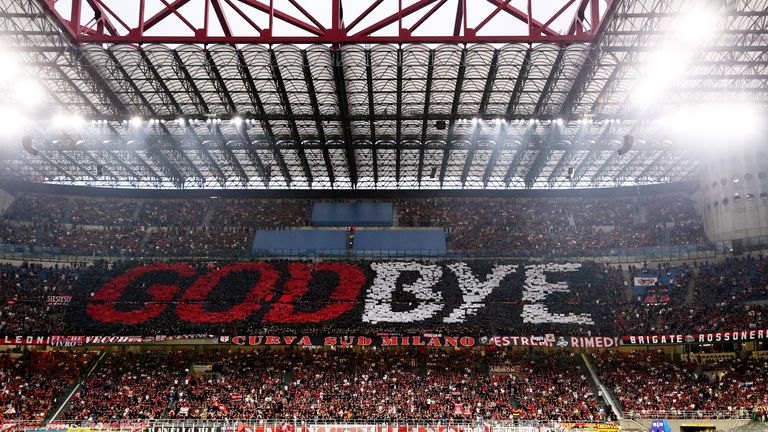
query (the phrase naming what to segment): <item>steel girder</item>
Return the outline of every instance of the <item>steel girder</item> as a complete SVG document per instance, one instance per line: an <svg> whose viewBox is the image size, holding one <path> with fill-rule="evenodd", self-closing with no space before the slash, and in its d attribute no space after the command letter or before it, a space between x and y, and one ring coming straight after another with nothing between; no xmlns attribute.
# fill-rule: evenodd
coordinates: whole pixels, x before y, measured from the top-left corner
<svg viewBox="0 0 768 432"><path fill-rule="evenodd" d="M377 0L366 2L343 2L339 0L289 0L290 5L284 4L276 7L272 1L254 0L209 0L193 3L189 0L163 1L159 9L150 13L144 1L131 9L118 0L74 0L67 2L52 0L39 0L60 23L62 29L78 42L99 43L186 43L209 44L214 43L237 44L356 44L389 43L407 44L414 43L570 43L592 41L600 25L603 11L612 0L581 0L577 7L574 0L560 0L556 6L543 7L537 2L529 2L526 10L517 9L510 1L486 0L489 7L475 7L468 12L468 1L418 0L408 5L399 2L394 5ZM446 16L455 16L453 27L441 25ZM544 23L533 17L547 17ZM567 28L561 32L554 28ZM590 15L584 14L589 7Z"/></svg>
<svg viewBox="0 0 768 432"><path fill-rule="evenodd" d="M341 49L338 47L332 51L334 79L339 106L340 120L345 146L345 152L347 167L352 185L354 188L358 181L354 146L349 115L349 111L346 84L344 72L344 63Z"/></svg>
<svg viewBox="0 0 768 432"><path fill-rule="evenodd" d="M456 114L457 116L460 100L461 92L466 70L466 58L467 52L464 48L461 53L461 59L459 63L458 72L451 110L451 119L448 124L448 129L440 172L439 180L441 185L443 184L448 164L449 157L453 144L453 137L456 126Z"/></svg>
<svg viewBox="0 0 768 432"><path fill-rule="evenodd" d="M574 167L573 184L590 184L619 140L638 119L623 106L639 67L678 13L669 0L625 0L613 2L599 42L585 59L575 52L588 47L577 44L563 45L451 46L425 47L416 45L359 47L271 47L181 46L173 50L154 46L74 46L52 38L59 33L45 29L37 13L18 19L17 0L0 0L3 5L13 5L10 11L0 12L1 28L29 67L40 71L53 100L65 109L108 124L81 137L58 139L61 135L43 123L40 143L56 139L83 168L46 155L78 179L88 179L94 160L122 156L110 165L120 179L159 183L173 177L178 186L212 184L217 187L243 187L244 178L267 177L273 160L280 168L280 188L292 184L291 171L297 176L296 185L306 185L319 164L308 167L301 153L319 152L329 177L359 161L367 164L366 175L353 181L363 187L418 185L437 187L428 177L431 167L439 165L444 188L480 183L489 187L527 185L557 188L567 167ZM724 40L703 48L691 71L670 89L669 105L726 95L746 98L765 105L768 100L768 68L765 1L733 1L720 30ZM692 155L681 156L658 135L637 131L636 160L609 161L596 180L600 185L646 183L688 175L697 163ZM285 98L272 71L272 53L283 53L294 50L293 64L302 66L304 89L297 90L284 78ZM9 163L31 176L43 173L64 182L67 177L47 162L24 155ZM178 115L200 120L217 118L225 123L179 130L172 122ZM120 124L133 114L163 120L139 132ZM354 76L346 65L355 50L362 56L364 86L353 85ZM315 55L328 58L333 75L327 83L307 69L316 67ZM229 1L210 2L211 17L215 20L228 16ZM466 68L484 68L487 74L458 82L460 63ZM582 129L573 123L582 114L593 114L594 124ZM590 17L589 2L574 2L583 21ZM227 120L238 114L249 121L238 128L228 126ZM146 53L148 60L133 67L131 51ZM86 150L68 151L69 140L84 141ZM599 127L606 119L622 118L621 127ZM380 174L389 160L394 168L391 181ZM547 124L561 115L565 123L561 130ZM455 126L441 131L433 127L438 119ZM510 14L502 2L489 2L502 14ZM457 20L460 34L467 21L461 12ZM122 147L138 138L146 147L128 144L129 152ZM198 143L221 143L204 147L210 157L205 156ZM474 129L467 124L475 117L482 122ZM441 1L429 5L439 14ZM105 34L111 32L109 23L102 22ZM454 111L457 89L462 93ZM384 58L397 58L391 67ZM512 125L526 119L525 127ZM110 141L98 148L97 140ZM364 162L362 152L374 162ZM262 51L269 60L261 63ZM494 119L507 120L493 126Z"/></svg>

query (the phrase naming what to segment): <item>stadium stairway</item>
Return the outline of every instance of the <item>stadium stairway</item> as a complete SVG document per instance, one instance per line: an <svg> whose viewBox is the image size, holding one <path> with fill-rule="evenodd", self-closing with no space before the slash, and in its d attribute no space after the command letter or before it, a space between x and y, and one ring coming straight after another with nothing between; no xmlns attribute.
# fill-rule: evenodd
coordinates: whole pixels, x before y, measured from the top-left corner
<svg viewBox="0 0 768 432"><path fill-rule="evenodd" d="M209 226L210 222L216 211L218 206L218 200L210 200L210 204L206 208L201 226Z"/></svg>
<svg viewBox="0 0 768 432"><path fill-rule="evenodd" d="M728 432L764 432L768 431L768 423L755 421L752 421L746 424L740 424L732 428L725 430Z"/></svg>
<svg viewBox="0 0 768 432"><path fill-rule="evenodd" d="M72 221L72 216L74 205L73 201L71 199L67 199L64 204L62 211L62 219L61 223L71 223Z"/></svg>
<svg viewBox="0 0 768 432"><path fill-rule="evenodd" d="M60 420L62 416L66 414L69 403L74 394L79 390L81 386L91 375L98 367L106 356L108 351L104 350L97 357L97 358L87 365L84 369L86 372L81 376L79 380L64 392L65 397L59 400L53 405L51 407L44 419L43 426L44 426L53 421Z"/></svg>
<svg viewBox="0 0 768 432"><path fill-rule="evenodd" d="M395 202L393 203L392 218L392 226L395 227L399 226L399 203Z"/></svg>
<svg viewBox="0 0 768 432"><path fill-rule="evenodd" d="M138 221L144 205L144 201L142 200L143 201L138 201L132 213L131 217L131 221Z"/></svg>
<svg viewBox="0 0 768 432"><path fill-rule="evenodd" d="M594 387L598 389L600 394L602 395L602 399L608 404L615 415L619 420L623 420L623 413L620 405L613 395L600 380L596 372L596 369L590 356L582 352L580 355L592 381Z"/></svg>
<svg viewBox="0 0 768 432"><path fill-rule="evenodd" d="M693 277L691 277L689 283L685 302L687 306L688 305L693 305L696 301L696 280L698 276L699 272L698 265L692 268L693 273Z"/></svg>
<svg viewBox="0 0 768 432"><path fill-rule="evenodd" d="M633 299L633 293L634 279L632 273L628 268L624 268L622 271L624 278L625 283L624 286L624 294L626 299Z"/></svg>
<svg viewBox="0 0 768 432"><path fill-rule="evenodd" d="M144 232L142 238L140 242L139 249L137 249L143 253L146 253L146 246L150 238L153 231L157 229L158 228L152 227L147 227Z"/></svg>

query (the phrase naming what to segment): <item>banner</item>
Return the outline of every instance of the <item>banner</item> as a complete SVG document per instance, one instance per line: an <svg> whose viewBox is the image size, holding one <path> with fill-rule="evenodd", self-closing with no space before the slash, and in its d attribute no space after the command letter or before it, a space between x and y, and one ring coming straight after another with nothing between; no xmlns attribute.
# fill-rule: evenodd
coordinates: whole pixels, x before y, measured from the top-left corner
<svg viewBox="0 0 768 432"><path fill-rule="evenodd" d="M634 286L643 286L648 287L653 286L657 283L658 279L657 277L634 277Z"/></svg>
<svg viewBox="0 0 768 432"><path fill-rule="evenodd" d="M209 335L150 336L68 336L55 335L51 336L0 336L0 345L39 345L57 347L74 347L90 345L128 345L161 344L167 342L183 340L208 340L214 343L216 342L215 336Z"/></svg>
<svg viewBox="0 0 768 432"><path fill-rule="evenodd" d="M182 422L179 426L170 426L166 427L162 426L156 426L146 429L151 432L222 432L222 428L219 426L184 426ZM181 407L179 414L184 416L189 411L189 407Z"/></svg>
<svg viewBox="0 0 768 432"><path fill-rule="evenodd" d="M48 296L45 302L49 305L57 305L55 306L64 305L68 305L72 300L73 296L69 295L61 295L57 296Z"/></svg>
<svg viewBox="0 0 768 432"><path fill-rule="evenodd" d="M587 423L573 422L559 422L558 426L570 430L574 429L591 431L612 432L617 432L620 430L618 424L612 423L597 423L591 422Z"/></svg>
<svg viewBox="0 0 768 432"><path fill-rule="evenodd" d="M282 335L252 335L250 336L220 336L220 342L243 346L288 346L311 347L334 346L353 346L392 347L415 346L444 347L471 347L485 345L489 342L489 337L459 336L399 336L395 335L355 336L350 336Z"/></svg>
<svg viewBox="0 0 768 432"><path fill-rule="evenodd" d="M522 264L487 262L461 262L427 263L412 261L397 261L346 263L328 262L313 263L281 261L277 262L241 262L201 267L192 263L156 263L128 268L108 281L94 292L91 286L70 303L72 323L85 323L89 328L130 329L138 334L167 324L167 329L191 329L209 326L240 328L242 333L257 326L335 324L360 328L412 323L433 328L464 327L468 325L487 325L490 317L496 317L509 327L519 326L574 325L591 327L612 325L613 317L595 311L592 303L579 302L588 286L600 286L603 273L596 263L576 263ZM233 278L242 282L242 295L237 296L238 302L231 303L222 297L226 282Z"/></svg>
<svg viewBox="0 0 768 432"><path fill-rule="evenodd" d="M586 348L612 348L619 345L619 338L614 337L594 336L557 336L550 334L543 336L495 336L490 338L489 344L497 346L538 346L579 349Z"/></svg>
<svg viewBox="0 0 768 432"><path fill-rule="evenodd" d="M641 335L614 337L602 336L563 336L551 334L519 336L503 335L489 336L467 335L439 335L435 334L409 335L380 334L376 335L304 335L300 334L286 335L271 334L255 335L215 336L210 335L146 336L0 336L0 345L37 345L57 347L72 347L94 345L154 345L168 343L175 341L188 341L195 344L228 344L240 346L275 346L326 347L334 346L387 347L422 346L431 347L461 347L494 346L498 347L521 346L530 347L534 346L571 349L601 349L635 345L673 345L768 340L768 329L745 330L692 334ZM512 373L500 369L491 373Z"/></svg>
<svg viewBox="0 0 768 432"><path fill-rule="evenodd" d="M489 371L492 374L515 374L518 372L517 368L513 367L514 366L497 365L494 365L490 366Z"/></svg>
<svg viewBox="0 0 768 432"><path fill-rule="evenodd" d="M692 334L647 335L639 336L621 336L621 345L658 345L691 344L707 343L755 341L768 339L768 329L755 329L751 330L746 330Z"/></svg>
<svg viewBox="0 0 768 432"><path fill-rule="evenodd" d="M281 424L253 425L241 424L236 427L235 432L490 432L491 428L489 424L484 425L482 431L477 427L453 425L454 426L442 425L434 425L426 426L414 425L406 426L408 425L391 426L376 424L347 424L341 423L337 424L295 425L292 423ZM460 414L464 413L463 406ZM511 428L506 428L506 430L511 430Z"/></svg>
<svg viewBox="0 0 768 432"><path fill-rule="evenodd" d="M211 364L193 364L192 367L192 371L196 373L200 373L209 372L213 370L213 365Z"/></svg>

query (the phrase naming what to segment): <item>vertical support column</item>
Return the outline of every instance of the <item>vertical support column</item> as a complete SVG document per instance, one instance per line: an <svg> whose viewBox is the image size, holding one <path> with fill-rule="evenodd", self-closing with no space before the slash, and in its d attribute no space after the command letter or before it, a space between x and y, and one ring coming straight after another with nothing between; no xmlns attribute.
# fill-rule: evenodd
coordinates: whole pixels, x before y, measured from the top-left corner
<svg viewBox="0 0 768 432"><path fill-rule="evenodd" d="M72 6L70 17L70 28L74 35L80 35L80 25L82 2L84 0L72 0Z"/></svg>

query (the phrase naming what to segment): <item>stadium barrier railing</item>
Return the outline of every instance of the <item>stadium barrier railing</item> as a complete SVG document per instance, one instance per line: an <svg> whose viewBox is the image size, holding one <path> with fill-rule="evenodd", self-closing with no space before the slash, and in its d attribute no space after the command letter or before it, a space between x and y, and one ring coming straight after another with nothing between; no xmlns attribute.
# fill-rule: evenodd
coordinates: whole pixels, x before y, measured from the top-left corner
<svg viewBox="0 0 768 432"><path fill-rule="evenodd" d="M509 420L457 419L413 420L354 420L250 419L121 419L92 421L88 420L53 420L47 424L41 421L16 421L6 418L0 422L3 432L53 430L73 432L87 432L95 430L133 432L553 432L573 430L618 430L619 421L589 420L530 420L522 418ZM763 423L767 420L765 414L757 415L746 410L725 411L647 411L625 415L623 420L694 420L698 421L715 420L750 420Z"/></svg>
<svg viewBox="0 0 768 432"><path fill-rule="evenodd" d="M624 413L624 418L633 419L658 419L681 420L720 420L743 419L749 419L753 417L751 412L747 410L703 410L699 411L671 410L648 410L640 412L632 412Z"/></svg>
<svg viewBox="0 0 768 432"><path fill-rule="evenodd" d="M460 259L464 260L479 259L501 259L535 261L592 261L614 263L634 263L652 261L672 261L712 259L731 255L740 250L734 250L734 240L697 244L656 247L624 248L593 250L570 250L566 249L548 252L520 250L500 251L466 251L419 249L399 249L354 251L350 250L302 250L288 249L260 251L255 255L226 253L211 255L188 255L160 256L149 254L117 254L94 251L87 253L80 251L72 253L56 249L0 244L0 259L7 261L33 261L83 263L101 259L110 261L134 259L151 260L190 259L236 259L244 261L266 259L356 259L360 260L375 259ZM768 237L740 239L742 253L768 249Z"/></svg>
<svg viewBox="0 0 768 432"><path fill-rule="evenodd" d="M74 432L86 432L94 430L144 432L554 432L582 428L586 425L596 429L616 427L616 423L596 420L568 420L562 421L528 420L524 419L500 421L496 420L452 420L448 419L438 420L304 420L297 419L265 420L231 419L156 419L150 420L128 419L91 421L87 420L55 420L45 424L39 421L17 421L7 420L3 425L3 431L29 431L56 430Z"/></svg>

